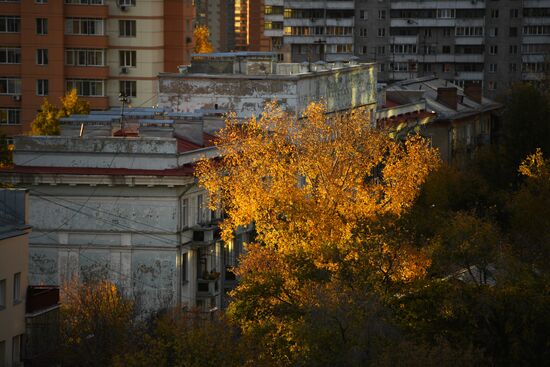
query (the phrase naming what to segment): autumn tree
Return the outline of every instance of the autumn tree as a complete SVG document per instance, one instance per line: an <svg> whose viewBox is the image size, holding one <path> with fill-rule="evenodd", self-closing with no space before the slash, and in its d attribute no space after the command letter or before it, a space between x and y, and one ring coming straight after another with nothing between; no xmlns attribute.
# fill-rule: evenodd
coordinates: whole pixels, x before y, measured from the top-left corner
<svg viewBox="0 0 550 367"><path fill-rule="evenodd" d="M13 163L13 144L9 144L8 141L7 136L4 134L0 133L0 168L8 167L12 165Z"/></svg>
<svg viewBox="0 0 550 367"><path fill-rule="evenodd" d="M204 25L199 25L194 29L194 33L195 47L194 49L195 53L209 53L213 52L213 47L211 43L209 38L210 34L208 27Z"/></svg>
<svg viewBox="0 0 550 367"><path fill-rule="evenodd" d="M240 321L244 329L262 334L270 347L268 354L277 356L277 360L295 363L297 354L303 358L314 358L312 345L304 335L316 321L315 314L326 313L333 322L324 324L327 346L341 346L338 350L324 349L335 355L324 362L332 363L364 345L356 345L354 335L370 323L369 312L376 309L379 298L394 285L406 283L423 277L430 261L394 223L411 207L428 173L439 164L438 154L425 140L416 135L401 141L392 139L390 132L373 128L368 113L361 109L346 114L327 116L324 104L311 104L300 119L286 113L275 104L268 104L261 118L253 118L243 124L231 117L217 144L222 156L219 161L200 161L197 171L200 183L210 192L212 206L223 205L228 218L222 223L223 237L228 241L236 227L255 223L258 245L250 246L237 272L241 281L234 293L230 311ZM329 299L335 305L330 309L324 307ZM345 299L349 299L349 307L339 304ZM341 315L337 309L348 309Z"/></svg>
<svg viewBox="0 0 550 367"><path fill-rule="evenodd" d="M73 89L64 96L60 98L61 107L59 108L52 104L45 98L39 112L36 116L31 125L31 133L34 135L59 135L59 119L74 114L88 114L90 110L89 102L79 99L76 89Z"/></svg>
<svg viewBox="0 0 550 367"><path fill-rule="evenodd" d="M111 364L114 356L122 352L125 341L129 336L132 323L133 310L132 303L125 299L115 285L107 281L81 284L73 281L65 286L62 293L60 321L61 341L60 359L64 365L79 366L107 366Z"/></svg>

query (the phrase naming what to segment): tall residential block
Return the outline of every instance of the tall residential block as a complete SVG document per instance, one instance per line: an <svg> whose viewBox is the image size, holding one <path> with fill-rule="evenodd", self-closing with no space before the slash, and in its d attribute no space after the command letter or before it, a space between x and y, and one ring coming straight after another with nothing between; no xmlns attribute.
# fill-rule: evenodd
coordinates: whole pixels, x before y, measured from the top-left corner
<svg viewBox="0 0 550 367"><path fill-rule="evenodd" d="M15 0L0 2L0 131L10 136L27 131L45 96L54 103L70 89L76 88L79 95L89 101L92 109L102 109L120 105L119 92L129 96L129 103L135 106L150 106L156 104L157 84L157 74L164 71L176 71L178 65L187 63L193 47L192 33L193 29L194 8L191 0L60 0L54 1Z"/></svg>
<svg viewBox="0 0 550 367"><path fill-rule="evenodd" d="M379 80L389 82L428 75L435 75L463 87L466 82L482 82L484 95L493 98L507 91L515 81L539 81L549 69L550 37L550 0L466 0L446 1L356 0L355 25L355 52L361 59L379 62Z"/></svg>
<svg viewBox="0 0 550 367"><path fill-rule="evenodd" d="M195 0L196 14L196 23L207 26L210 32L210 38L214 51L219 52L235 51L235 0Z"/></svg>
<svg viewBox="0 0 550 367"><path fill-rule="evenodd" d="M270 38L271 44L271 50L279 53L281 59L287 62L319 61L317 60L333 61L352 56L354 51L354 26L355 2L344 0L321 1L285 0L265 0L265 36Z"/></svg>

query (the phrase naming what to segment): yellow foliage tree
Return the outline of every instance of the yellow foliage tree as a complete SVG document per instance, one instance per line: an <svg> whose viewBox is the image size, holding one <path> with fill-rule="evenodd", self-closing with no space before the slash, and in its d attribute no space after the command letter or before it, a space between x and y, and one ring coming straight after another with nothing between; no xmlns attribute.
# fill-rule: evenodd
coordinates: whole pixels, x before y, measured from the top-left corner
<svg viewBox="0 0 550 367"><path fill-rule="evenodd" d="M107 281L99 281L91 283L82 283L72 282L65 285L62 293L60 321L61 351L60 358L64 365L74 365L103 366L110 365L113 357L120 353L121 347L129 336L129 331L132 324L133 304L124 299L120 292L114 284ZM88 362L88 357L83 358L84 355L93 357L94 362Z"/></svg>
<svg viewBox="0 0 550 367"><path fill-rule="evenodd" d="M73 89L60 99L61 109L52 104L45 98L41 107L40 111L36 116L31 125L31 135L59 135L59 119L74 114L88 114L90 110L89 102L79 99L76 89Z"/></svg>
<svg viewBox="0 0 550 367"><path fill-rule="evenodd" d="M368 111L361 109L345 114L327 115L325 105L320 103L310 104L300 120L288 114L274 103L269 103L260 118L252 118L244 124L230 116L216 143L222 155L219 160L201 160L196 168L199 181L210 194L212 208L223 206L227 217L222 224L222 236L228 242L238 227L254 223L259 245L250 245L236 272L242 280L234 292L230 313L239 320L244 330L254 330L268 336L265 340L271 355L292 364L292 354L314 355L312 345L319 346L318 337L324 332L328 332L324 341L350 349L350 336L346 332L331 334L337 330L346 329L345 325L364 325L368 322L360 308L370 302L371 293L358 293L356 289L370 289L381 295L393 284L402 284L423 277L431 261L399 225L398 220L413 204L428 173L439 165L438 152L416 134L403 141L393 139L389 131L373 128ZM324 314L331 324L323 328L310 328L320 322L303 316ZM328 357L323 363L330 365L338 362ZM311 345L303 340L318 340Z"/></svg>
<svg viewBox="0 0 550 367"><path fill-rule="evenodd" d="M195 53L209 53L213 52L213 47L209 39L210 33L208 27L204 25L199 25L194 29L194 33L195 47L194 49Z"/></svg>

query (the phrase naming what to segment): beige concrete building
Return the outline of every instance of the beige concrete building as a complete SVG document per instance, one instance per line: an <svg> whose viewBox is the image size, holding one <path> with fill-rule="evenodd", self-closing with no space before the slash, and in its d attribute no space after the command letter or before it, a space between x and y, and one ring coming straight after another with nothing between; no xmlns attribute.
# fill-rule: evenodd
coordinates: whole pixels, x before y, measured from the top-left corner
<svg viewBox="0 0 550 367"><path fill-rule="evenodd" d="M13 136L29 130L30 124L46 96L53 104L69 90L76 88L79 95L90 103L92 109L101 110L120 105L118 95L122 92L129 97L128 103L137 106L151 106L156 103L157 73L165 71L176 71L179 65L186 64L193 49L193 28L194 8L192 0L78 0L50 1L13 0L0 2L0 132Z"/></svg>
<svg viewBox="0 0 550 367"><path fill-rule="evenodd" d="M25 302L28 277L28 235L30 231L27 218L27 190L0 190L0 366L22 366L23 336L25 332Z"/></svg>

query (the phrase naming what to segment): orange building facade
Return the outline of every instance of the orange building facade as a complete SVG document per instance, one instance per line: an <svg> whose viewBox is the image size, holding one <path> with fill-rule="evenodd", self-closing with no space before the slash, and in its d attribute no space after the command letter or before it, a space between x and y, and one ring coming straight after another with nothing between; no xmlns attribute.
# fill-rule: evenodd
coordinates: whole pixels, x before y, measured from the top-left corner
<svg viewBox="0 0 550 367"><path fill-rule="evenodd" d="M155 106L158 89L157 74L164 71L176 71L179 65L187 64L193 51L193 29L194 9L192 0L173 0L155 1L133 0L15 0L0 3L0 133L12 136L28 131L31 123L46 96L55 105L69 89L76 88L79 95L90 103L92 109L104 109L119 105L119 92L127 95L131 106Z"/></svg>

